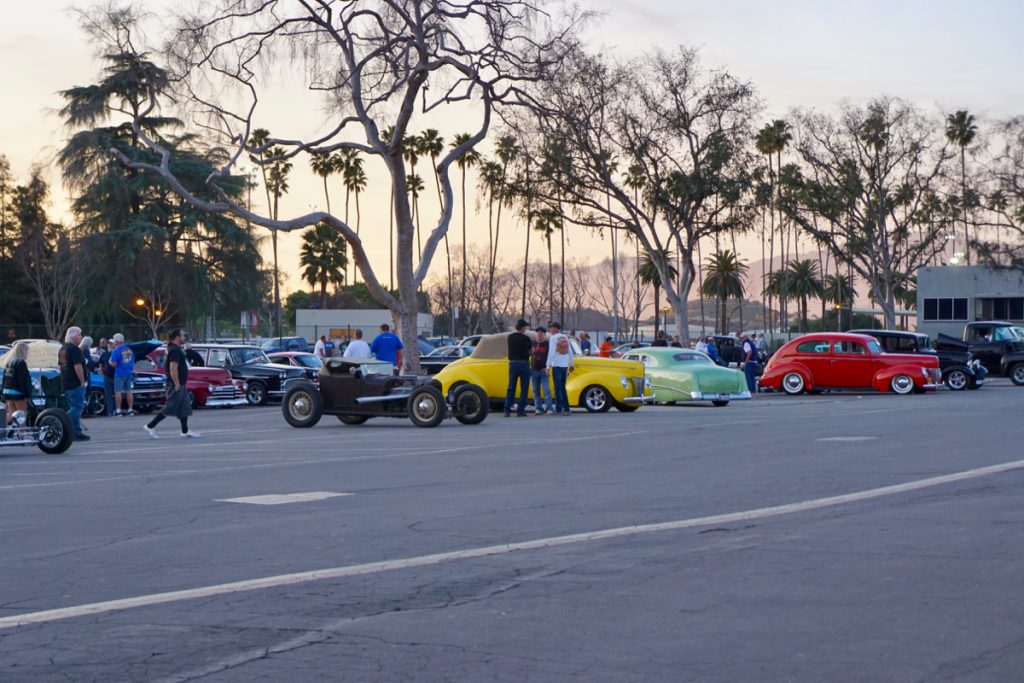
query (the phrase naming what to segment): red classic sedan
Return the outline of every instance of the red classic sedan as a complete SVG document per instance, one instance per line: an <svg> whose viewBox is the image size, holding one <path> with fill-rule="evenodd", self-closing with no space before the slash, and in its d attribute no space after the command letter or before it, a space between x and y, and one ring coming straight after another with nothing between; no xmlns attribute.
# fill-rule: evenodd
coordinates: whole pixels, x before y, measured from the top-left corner
<svg viewBox="0 0 1024 683"><path fill-rule="evenodd" d="M187 388L193 398L193 407L227 407L247 405L245 381L232 379L230 372L221 368L190 367L187 383ZM144 360L135 362L137 368L166 375L166 347L153 345L153 350L149 352Z"/></svg>
<svg viewBox="0 0 1024 683"><path fill-rule="evenodd" d="M884 352L875 338L864 335L841 333L823 333L806 335L790 341L771 357L760 380L761 386L783 391L791 395L798 395L806 391L812 393L825 389L869 389L905 394L935 389L942 381L938 358L934 356L888 353Z"/></svg>

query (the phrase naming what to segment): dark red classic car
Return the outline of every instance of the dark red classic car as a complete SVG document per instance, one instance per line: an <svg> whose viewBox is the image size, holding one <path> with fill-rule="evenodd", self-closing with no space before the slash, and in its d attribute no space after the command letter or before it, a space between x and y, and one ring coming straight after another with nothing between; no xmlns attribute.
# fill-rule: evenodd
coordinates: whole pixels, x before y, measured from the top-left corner
<svg viewBox="0 0 1024 683"><path fill-rule="evenodd" d="M187 388L193 398L193 407L226 407L247 405L245 381L232 379L230 372L221 368L190 367L187 383ZM155 349L146 354L145 360L136 362L136 368L166 375L165 361L166 347L158 347L154 344Z"/></svg>
<svg viewBox="0 0 1024 683"><path fill-rule="evenodd" d="M823 333L802 336L787 343L774 354L767 364L760 380L761 386L797 395L806 391L812 393L827 389L872 389L883 392L890 391L901 395L935 389L942 381L938 358L933 356L891 353L885 353L876 339L865 335L844 333Z"/></svg>

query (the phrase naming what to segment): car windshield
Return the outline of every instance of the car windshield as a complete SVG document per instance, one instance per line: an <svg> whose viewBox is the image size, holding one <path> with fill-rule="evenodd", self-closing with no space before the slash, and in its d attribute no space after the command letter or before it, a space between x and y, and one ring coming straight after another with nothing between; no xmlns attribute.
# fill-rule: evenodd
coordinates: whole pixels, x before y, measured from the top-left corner
<svg viewBox="0 0 1024 683"><path fill-rule="evenodd" d="M1020 328L1012 327L998 327L994 329L993 339L997 341L1011 341L1024 339L1024 336L1021 336Z"/></svg>
<svg viewBox="0 0 1024 683"><path fill-rule="evenodd" d="M270 363L269 359L261 349L255 348L242 348L240 349L231 349L230 354L232 363L236 365L241 365L259 363Z"/></svg>
<svg viewBox="0 0 1024 683"><path fill-rule="evenodd" d="M452 355L456 355L458 352L458 347L444 346L445 347L440 347L428 353L426 357L436 357Z"/></svg>
<svg viewBox="0 0 1024 683"><path fill-rule="evenodd" d="M318 369L323 365L322 361L317 356L310 354L300 354L293 357L298 365L309 368Z"/></svg>
<svg viewBox="0 0 1024 683"><path fill-rule="evenodd" d="M712 362L710 358L702 353L694 351L692 352L687 352L677 353L673 355L673 361L677 364L711 364Z"/></svg>

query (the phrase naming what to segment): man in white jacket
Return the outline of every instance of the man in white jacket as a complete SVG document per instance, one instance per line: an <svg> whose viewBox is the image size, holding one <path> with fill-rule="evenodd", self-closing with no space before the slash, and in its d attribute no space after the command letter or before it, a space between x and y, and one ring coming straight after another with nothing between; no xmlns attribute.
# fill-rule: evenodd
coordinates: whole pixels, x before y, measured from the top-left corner
<svg viewBox="0 0 1024 683"><path fill-rule="evenodd" d="M570 410L566 388L567 375L574 367L574 358L572 346L568 337L561 332L561 325L557 322L549 322L550 337L547 364L551 374L554 392L554 415L570 416Z"/></svg>

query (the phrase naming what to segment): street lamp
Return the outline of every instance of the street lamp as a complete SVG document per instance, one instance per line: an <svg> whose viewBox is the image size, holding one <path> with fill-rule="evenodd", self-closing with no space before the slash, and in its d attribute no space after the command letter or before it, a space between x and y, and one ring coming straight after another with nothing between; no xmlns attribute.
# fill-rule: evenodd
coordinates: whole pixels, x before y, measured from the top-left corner
<svg viewBox="0 0 1024 683"><path fill-rule="evenodd" d="M842 307L840 303L836 303L834 307L836 313L836 317L837 331L842 331L841 311Z"/></svg>
<svg viewBox="0 0 1024 683"><path fill-rule="evenodd" d="M667 332L668 316L672 307L665 305L662 310L663 315L662 318L662 328L665 332L667 338ZM677 333L679 332L677 329Z"/></svg>
<svg viewBox="0 0 1024 683"><path fill-rule="evenodd" d="M140 297L135 300L135 305L138 307L144 307L145 305L145 301L144 299Z"/></svg>

